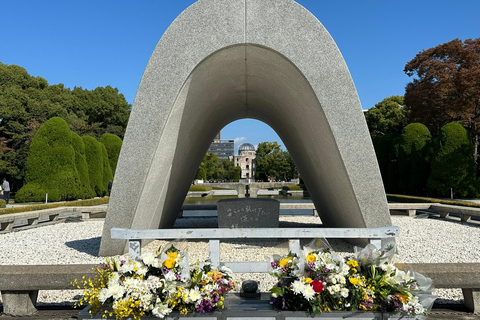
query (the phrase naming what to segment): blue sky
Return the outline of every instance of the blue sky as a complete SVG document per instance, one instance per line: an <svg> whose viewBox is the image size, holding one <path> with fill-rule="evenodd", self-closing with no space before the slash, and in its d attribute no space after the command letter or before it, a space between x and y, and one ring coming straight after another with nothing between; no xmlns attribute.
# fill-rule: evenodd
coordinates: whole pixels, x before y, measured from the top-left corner
<svg viewBox="0 0 480 320"><path fill-rule="evenodd" d="M89 89L110 85L119 89L132 105L144 69L154 48L165 30L180 13L195 1L191 0L100 0L37 0L0 0L0 63L22 65L32 76L41 76L51 84L63 83L68 88L81 87ZM331 34L343 55L355 83L363 109L368 109L385 98L394 95L403 95L405 86L410 80L403 72L405 64L421 51L456 38L463 39L480 37L480 0L376 0L372 1L322 0L299 0L298 2L315 15ZM231 123L222 130L222 138L251 143L255 145L263 141L281 141L272 129L259 121L246 119Z"/></svg>

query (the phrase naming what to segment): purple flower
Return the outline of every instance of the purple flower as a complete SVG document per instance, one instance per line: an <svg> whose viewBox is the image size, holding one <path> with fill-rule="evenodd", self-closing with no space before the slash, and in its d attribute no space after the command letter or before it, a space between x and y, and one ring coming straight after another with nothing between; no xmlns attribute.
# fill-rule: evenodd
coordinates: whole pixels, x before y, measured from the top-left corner
<svg viewBox="0 0 480 320"><path fill-rule="evenodd" d="M181 275L177 275L179 274L175 275L177 281L181 280Z"/></svg>
<svg viewBox="0 0 480 320"><path fill-rule="evenodd" d="M323 270L323 272L328 272L331 270L325 267L321 270Z"/></svg>

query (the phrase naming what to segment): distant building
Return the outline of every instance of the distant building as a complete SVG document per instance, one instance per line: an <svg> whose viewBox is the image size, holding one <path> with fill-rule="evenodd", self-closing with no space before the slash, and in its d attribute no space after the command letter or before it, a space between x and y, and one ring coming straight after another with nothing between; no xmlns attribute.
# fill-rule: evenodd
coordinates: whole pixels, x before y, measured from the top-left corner
<svg viewBox="0 0 480 320"><path fill-rule="evenodd" d="M239 154L232 157L235 166L241 167L242 171L241 176L242 181L244 179L249 181L253 179L254 182L255 176L255 165L256 149L251 143L245 143L241 145L240 144L238 152Z"/></svg>
<svg viewBox="0 0 480 320"><path fill-rule="evenodd" d="M221 140L221 138L220 131L216 136L209 148L207 152L209 153L213 153L218 157L219 161L221 161L225 159L228 160L232 157L234 156L234 140Z"/></svg>

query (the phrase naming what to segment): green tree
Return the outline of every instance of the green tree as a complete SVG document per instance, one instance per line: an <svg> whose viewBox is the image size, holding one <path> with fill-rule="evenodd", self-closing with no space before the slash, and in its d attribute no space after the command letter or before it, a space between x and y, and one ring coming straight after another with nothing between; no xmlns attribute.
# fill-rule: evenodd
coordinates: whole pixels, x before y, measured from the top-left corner
<svg viewBox="0 0 480 320"><path fill-rule="evenodd" d="M404 127L408 124L408 122L410 111L405 105L403 96L393 96L386 98L368 110L365 114L366 121L371 135L373 137L381 136L389 134L399 135Z"/></svg>
<svg viewBox="0 0 480 320"><path fill-rule="evenodd" d="M424 123L434 136L438 135L440 128L450 122L459 122L469 133L474 147L472 151L477 163L480 129L480 69L480 38L475 39L468 39L464 41L457 39L420 52L410 61L406 65L404 70L407 75L415 77L406 87L405 102L411 109L411 121Z"/></svg>
<svg viewBox="0 0 480 320"><path fill-rule="evenodd" d="M85 151L86 159L88 167L89 178L91 187L94 191L97 196L101 196L107 193L107 186L104 182L103 178L104 166L102 144L93 137L89 136L82 136L85 146Z"/></svg>
<svg viewBox="0 0 480 320"><path fill-rule="evenodd" d="M113 134L109 133L106 133L101 136L99 140L106 148L108 154L108 158L110 165L113 176L114 175L116 170L118 159L122 144L122 140L117 136Z"/></svg>
<svg viewBox="0 0 480 320"><path fill-rule="evenodd" d="M79 135L90 135L98 138L105 133L111 133L123 138L131 107L117 89L109 86L97 88L93 90L85 90L77 87L73 91L61 84L49 85L47 81L40 77L31 77L24 68L14 65L8 65L0 63L0 140L6 148L0 156L0 175L10 177L11 186L22 186L25 176L25 170L29 147L35 133L42 124L52 117L59 117L65 120L71 129Z"/></svg>
<svg viewBox="0 0 480 320"><path fill-rule="evenodd" d="M419 123L413 123L406 126L402 131L400 138L398 159L399 177L399 186L402 193L406 194L421 195L425 195L427 182L430 172L431 139L431 135L427 127Z"/></svg>
<svg viewBox="0 0 480 320"><path fill-rule="evenodd" d="M213 153L206 153L202 162L204 166L204 168L206 172L206 179L209 180L214 180L218 179L220 166L219 160L217 156Z"/></svg>
<svg viewBox="0 0 480 320"><path fill-rule="evenodd" d="M27 161L26 186L19 190L16 195L17 201L41 201L45 199L45 193L48 193L48 197L51 201L70 200L78 198L79 191L81 188L81 184L76 165L75 158L75 150L72 144L72 139L73 135L66 122L62 118L54 117L43 124L36 133L31 144L29 155Z"/></svg>
<svg viewBox="0 0 480 320"><path fill-rule="evenodd" d="M439 135L435 143L433 158L431 165L431 173L428 179L427 187L429 194L433 196L450 197L450 190L452 187L456 197L465 198L477 196L477 182L475 176L475 169L471 141L466 130L459 123L450 123L441 128Z"/></svg>
<svg viewBox="0 0 480 320"><path fill-rule="evenodd" d="M235 166L234 169L233 182L239 182L239 179L240 181L242 171L240 167L239 166Z"/></svg>
<svg viewBox="0 0 480 320"><path fill-rule="evenodd" d="M288 152L282 150L280 145L276 142L261 142L257 148L255 161L256 163L256 180L266 181L270 177L274 177L278 179L283 178L281 179L287 180L289 176L297 169L292 169L293 163Z"/></svg>
<svg viewBox="0 0 480 320"><path fill-rule="evenodd" d="M225 159L223 159L220 164L219 173L219 177L222 179L229 180L227 181L232 181L235 179L236 171L234 163L232 161ZM241 169L239 167L240 172L240 176L241 174Z"/></svg>

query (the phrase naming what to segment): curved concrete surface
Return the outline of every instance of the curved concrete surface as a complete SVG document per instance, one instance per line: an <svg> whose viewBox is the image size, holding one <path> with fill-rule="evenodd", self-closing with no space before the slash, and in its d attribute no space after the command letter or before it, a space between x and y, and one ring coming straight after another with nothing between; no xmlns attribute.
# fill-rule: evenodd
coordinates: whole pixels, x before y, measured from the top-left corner
<svg viewBox="0 0 480 320"><path fill-rule="evenodd" d="M327 226L346 227L374 227L391 225L386 199L373 148L356 90L344 60L329 33L311 13L292 0L200 0L185 10L170 26L157 44L144 73L136 96L119 159L101 243L100 256L124 253L125 242L110 239L110 227L119 227L139 229L172 226L201 160L217 132L230 122L244 118L253 118L265 122L276 131L291 154L308 188L321 219Z"/></svg>

